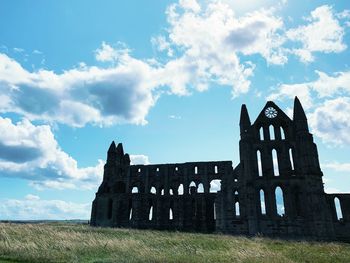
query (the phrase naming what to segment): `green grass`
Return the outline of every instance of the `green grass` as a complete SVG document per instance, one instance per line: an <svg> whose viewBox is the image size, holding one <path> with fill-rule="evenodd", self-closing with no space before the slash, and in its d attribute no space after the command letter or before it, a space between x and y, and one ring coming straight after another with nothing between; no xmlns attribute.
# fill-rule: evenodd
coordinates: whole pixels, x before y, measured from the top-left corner
<svg viewBox="0 0 350 263"><path fill-rule="evenodd" d="M223 262L310 262L350 262L350 244L287 241L257 237L251 238L223 235L203 234L142 230L99 228L93 228L85 225L63 224L0 224L0 262L115 262Z"/></svg>

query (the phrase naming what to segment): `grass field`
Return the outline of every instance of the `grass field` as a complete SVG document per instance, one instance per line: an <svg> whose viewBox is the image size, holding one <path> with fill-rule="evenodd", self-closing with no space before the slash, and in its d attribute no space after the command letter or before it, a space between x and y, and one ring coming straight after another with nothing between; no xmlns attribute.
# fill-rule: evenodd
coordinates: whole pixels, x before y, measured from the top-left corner
<svg viewBox="0 0 350 263"><path fill-rule="evenodd" d="M110 262L270 262L319 262L350 262L350 244L284 241L257 237L251 238L220 235L213 235L173 232L101 228L92 228L86 225L62 224L2 224L0 226L0 262Z"/></svg>

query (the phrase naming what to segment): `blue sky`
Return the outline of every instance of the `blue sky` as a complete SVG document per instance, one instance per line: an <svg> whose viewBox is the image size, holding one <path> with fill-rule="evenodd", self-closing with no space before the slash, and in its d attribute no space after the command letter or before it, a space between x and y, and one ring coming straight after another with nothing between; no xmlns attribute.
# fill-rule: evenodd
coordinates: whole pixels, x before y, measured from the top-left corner
<svg viewBox="0 0 350 263"><path fill-rule="evenodd" d="M273 100L289 115L292 111L293 99L296 94L305 108L311 129L318 147L327 192L350 192L350 114L350 71L349 66L350 50L350 7L347 1L240 0L236 1L183 0L177 1L17 1L3 0L0 7L0 219L54 219L89 218L91 202L101 181L106 152L111 141L122 142L126 151L132 155L133 163L163 163L214 160L232 160L235 166L239 159L238 145L239 137L239 113L242 102L247 105L251 120L255 119L267 100Z"/></svg>

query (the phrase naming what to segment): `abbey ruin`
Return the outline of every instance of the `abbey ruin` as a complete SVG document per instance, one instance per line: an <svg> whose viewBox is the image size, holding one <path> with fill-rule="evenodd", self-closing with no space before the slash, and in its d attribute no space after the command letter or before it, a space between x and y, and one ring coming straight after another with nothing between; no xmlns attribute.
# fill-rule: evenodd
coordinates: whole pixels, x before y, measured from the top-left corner
<svg viewBox="0 0 350 263"><path fill-rule="evenodd" d="M311 238L323 240L350 240L350 194L325 194L322 178L323 174L320 167L317 148L309 131L307 119L299 100L295 97L293 119L290 118L274 103L269 100L253 124L251 123L246 106L242 105L240 119L240 139L239 146L240 162L236 167L232 167L232 161L192 162L167 164L131 165L129 155L124 153L122 144L112 143L109 149L102 182L93 201L91 216L91 226L143 228L207 232L218 232L243 235L261 235L291 238ZM212 191L213 182L222 182L218 191ZM278 201L282 207L278 207Z"/></svg>

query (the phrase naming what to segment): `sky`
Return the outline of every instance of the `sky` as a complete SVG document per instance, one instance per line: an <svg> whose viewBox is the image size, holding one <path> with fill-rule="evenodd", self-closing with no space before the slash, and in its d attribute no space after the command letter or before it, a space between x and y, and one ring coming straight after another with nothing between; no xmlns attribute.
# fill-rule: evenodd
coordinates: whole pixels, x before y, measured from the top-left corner
<svg viewBox="0 0 350 263"><path fill-rule="evenodd" d="M184 162L188 161L231 160L235 167L239 160L239 117L241 104L246 104L253 122L268 100L272 100L291 117L294 97L298 96L304 106L311 131L317 144L326 192L350 192L350 5L347 0L331 1L251 0L186 0L173 1L163 0L136 1L89 0L57 1L1 0L0 5L0 219L89 219L92 201L102 178L107 149L112 141L121 142L135 164Z"/></svg>

